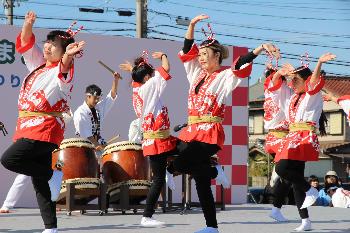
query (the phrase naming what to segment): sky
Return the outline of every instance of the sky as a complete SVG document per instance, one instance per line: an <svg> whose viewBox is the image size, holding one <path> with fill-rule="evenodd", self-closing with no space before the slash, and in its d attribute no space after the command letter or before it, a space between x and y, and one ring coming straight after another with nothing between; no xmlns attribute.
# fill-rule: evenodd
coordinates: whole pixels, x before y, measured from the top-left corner
<svg viewBox="0 0 350 233"><path fill-rule="evenodd" d="M208 14L211 18L206 22L210 22L218 40L222 43L228 45L244 46L252 49L265 42L271 42L275 44L281 49L282 55L279 65L289 62L296 66L300 66L300 56L307 52L310 58L310 69L314 67L319 56L326 52L331 52L337 55L337 59L329 64L324 64L323 69L330 75L350 76L350 0L255 0L188 0L184 1L168 0L148 0L148 38L153 38L182 41L187 27L175 24L178 16L191 18L202 13ZM135 37L135 28L136 16L119 16L115 10L128 10L135 12L136 0L62 0L58 1L48 0L25 0L23 1L15 1L14 13L15 17L14 24L21 26L23 22L23 17L28 10L35 10L38 16L35 27L55 29L54 28L66 29L73 19L78 19L78 25L83 25L86 33ZM264 54L256 59L251 77L250 84L257 82L264 72L264 65L268 59ZM79 7L99 7L106 11L102 14L79 12ZM0 12L0 24L7 24L4 15L4 7ZM199 31L195 35L196 41L204 40L203 34ZM204 26L203 22L195 28L200 30Z"/></svg>

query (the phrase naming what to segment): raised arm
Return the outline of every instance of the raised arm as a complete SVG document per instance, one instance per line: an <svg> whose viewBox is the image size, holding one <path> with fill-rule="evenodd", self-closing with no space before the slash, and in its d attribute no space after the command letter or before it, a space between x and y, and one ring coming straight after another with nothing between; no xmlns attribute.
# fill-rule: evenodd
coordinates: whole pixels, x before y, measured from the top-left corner
<svg viewBox="0 0 350 233"><path fill-rule="evenodd" d="M23 47L24 47L29 44L31 39L33 35L32 29L36 19L36 15L35 12L31 11L30 11L25 15L25 19L22 27L21 34L21 43Z"/></svg>
<svg viewBox="0 0 350 233"><path fill-rule="evenodd" d="M197 23L202 20L210 18L209 17L209 16L204 14L200 14L202 15L199 15L192 19L188 27L185 37L185 39L192 40L194 39L194 31L196 23Z"/></svg>
<svg viewBox="0 0 350 233"><path fill-rule="evenodd" d="M186 54L190 51L192 46L194 42L194 33L195 25L200 21L204 19L206 19L210 17L204 14L201 14L192 19L188 27L185 37L184 45L182 50L184 54Z"/></svg>
<svg viewBox="0 0 350 233"><path fill-rule="evenodd" d="M119 73L115 72L114 75L114 79L112 85L111 92L111 96L114 100L116 98L117 94L118 84L119 80L121 77Z"/></svg>
<svg viewBox="0 0 350 233"><path fill-rule="evenodd" d="M268 43L264 43L257 47L253 50L245 55L244 55L240 57L235 65L235 69L237 70L239 69L245 64L251 63L254 59L264 51L270 56L272 56L276 58L276 59L280 59L280 49L275 45Z"/></svg>
<svg viewBox="0 0 350 233"><path fill-rule="evenodd" d="M324 96L324 100L327 101L332 101L336 103L338 103L338 97L335 96L334 93L331 92L327 90L324 91L326 91L326 95Z"/></svg>
<svg viewBox="0 0 350 233"><path fill-rule="evenodd" d="M83 41L79 41L81 42L75 42L68 45L64 54L62 58L61 69L62 73L68 73L71 67L74 56L75 55L81 51L85 45L85 42Z"/></svg>
<svg viewBox="0 0 350 233"><path fill-rule="evenodd" d="M280 69L273 75L272 82L274 86L278 85L282 80L281 79L282 76L287 76L293 72L294 68L291 64L287 63L288 64L284 64L281 69Z"/></svg>
<svg viewBox="0 0 350 233"><path fill-rule="evenodd" d="M310 80L310 83L312 86L318 83L320 77L322 64L335 59L337 57L333 54L331 53L328 53L321 55L317 63L313 73Z"/></svg>
<svg viewBox="0 0 350 233"><path fill-rule="evenodd" d="M164 70L168 73L169 73L170 69L170 64L166 54L160 51L161 52L156 52L152 53L152 57L155 59L157 59L161 60L162 66Z"/></svg>
<svg viewBox="0 0 350 233"><path fill-rule="evenodd" d="M128 61L125 61L125 63L120 64L119 67L121 70L131 73L133 68L132 64Z"/></svg>

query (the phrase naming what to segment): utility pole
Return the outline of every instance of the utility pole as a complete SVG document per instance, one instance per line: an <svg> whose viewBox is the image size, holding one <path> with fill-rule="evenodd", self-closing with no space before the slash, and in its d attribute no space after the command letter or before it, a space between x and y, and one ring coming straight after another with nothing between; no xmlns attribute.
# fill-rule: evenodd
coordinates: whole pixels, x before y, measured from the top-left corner
<svg viewBox="0 0 350 233"><path fill-rule="evenodd" d="M3 3L3 5L5 9L5 14L7 17L7 24L9 25L13 25L13 10L14 4L13 0L4 0Z"/></svg>
<svg viewBox="0 0 350 233"><path fill-rule="evenodd" d="M139 38L147 38L147 0L136 0L136 37Z"/></svg>

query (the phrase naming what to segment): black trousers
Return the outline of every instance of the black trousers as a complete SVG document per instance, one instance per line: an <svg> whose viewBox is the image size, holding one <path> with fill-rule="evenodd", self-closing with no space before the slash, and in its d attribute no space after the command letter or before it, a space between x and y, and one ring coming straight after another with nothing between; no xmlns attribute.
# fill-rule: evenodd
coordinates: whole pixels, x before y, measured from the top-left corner
<svg viewBox="0 0 350 233"><path fill-rule="evenodd" d="M291 186L292 186L290 182L284 179L280 178L276 181L276 182L273 188L273 197L274 195L273 202L273 206L277 208L281 208L282 207L286 197L288 196Z"/></svg>
<svg viewBox="0 0 350 233"><path fill-rule="evenodd" d="M210 157L218 152L220 148L216 145L195 141L187 143L180 140L177 145L177 152L179 156L175 159L168 169L171 174L174 171L191 174L195 180L197 192L199 199L204 215L206 221L206 225L209 227L217 228L216 209L214 200L211 188L211 179L217 177L217 172L216 168L211 167L210 161Z"/></svg>
<svg viewBox="0 0 350 233"><path fill-rule="evenodd" d="M294 194L295 201L299 212L300 217L303 219L309 217L307 208L300 209L304 201L306 195L305 193L311 188L310 184L304 179L305 162L303 161L283 159L276 163L276 172L284 181L286 185L292 185ZM282 185L276 187L275 192L275 197L282 193L283 196L284 190L283 190L284 186Z"/></svg>
<svg viewBox="0 0 350 233"><path fill-rule="evenodd" d="M153 155L149 156L150 164L153 175L152 178L152 183L146 199L146 206L143 215L145 217L152 217L155 211L155 207L156 203L159 198L162 189L165 183L166 171L167 161L167 157L173 154L174 152L172 152L174 151L168 152L157 155Z"/></svg>
<svg viewBox="0 0 350 233"><path fill-rule="evenodd" d="M3 154L1 160L2 165L7 169L11 171L29 176L31 176L42 218L46 229L57 228L56 207L56 203L51 201L51 192L47 181L50 179L53 173L51 166L52 160L52 151L56 149L57 145L52 143L39 141L23 138L21 138L11 145Z"/></svg>

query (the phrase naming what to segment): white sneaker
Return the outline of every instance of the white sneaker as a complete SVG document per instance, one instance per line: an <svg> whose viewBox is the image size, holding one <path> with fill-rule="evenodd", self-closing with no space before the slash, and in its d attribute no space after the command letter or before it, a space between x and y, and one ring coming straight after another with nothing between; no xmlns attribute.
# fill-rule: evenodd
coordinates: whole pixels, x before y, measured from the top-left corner
<svg viewBox="0 0 350 233"><path fill-rule="evenodd" d="M229 188L230 186L230 184L227 177L226 178L226 173L225 175L224 171L220 165L216 165L215 167L216 167L218 174L216 178L215 177L217 184L223 185L222 186L225 188Z"/></svg>
<svg viewBox="0 0 350 233"><path fill-rule="evenodd" d="M310 206L314 204L317 199L319 194L317 189L313 187L312 187L306 192L306 196L302 206L300 209L308 208Z"/></svg>
<svg viewBox="0 0 350 233"><path fill-rule="evenodd" d="M280 178L276 172L275 170L275 166L274 166L270 180L270 186L273 187L274 187L274 186L279 178Z"/></svg>
<svg viewBox="0 0 350 233"><path fill-rule="evenodd" d="M63 175L62 171L54 170L51 179L48 181L51 193L51 201L55 202L58 198L60 193L61 188L61 184L63 176Z"/></svg>
<svg viewBox="0 0 350 233"><path fill-rule="evenodd" d="M141 221L141 225L145 227L151 227L160 226L165 224L165 222L162 222L157 220L152 217L153 218L146 217L142 217Z"/></svg>
<svg viewBox="0 0 350 233"><path fill-rule="evenodd" d="M287 220L282 214L280 210L280 208L274 207L273 207L269 216L270 217L278 222L288 222L288 218Z"/></svg>
<svg viewBox="0 0 350 233"><path fill-rule="evenodd" d="M0 210L0 213L10 213L10 208L6 207L7 206L2 206Z"/></svg>
<svg viewBox="0 0 350 233"><path fill-rule="evenodd" d="M175 190L175 184L174 179L172 174L167 171L166 172L166 183L169 188L173 191Z"/></svg>
<svg viewBox="0 0 350 233"><path fill-rule="evenodd" d="M310 231L311 229L311 220L310 222L309 218L305 219L302 219L302 224L298 227L294 229L294 231L299 232L306 231Z"/></svg>
<svg viewBox="0 0 350 233"><path fill-rule="evenodd" d="M219 233L218 228L209 227L205 227L204 229L194 232L196 233Z"/></svg>
<svg viewBox="0 0 350 233"><path fill-rule="evenodd" d="M50 229L46 229L41 233L58 233L58 229L57 228L54 228Z"/></svg>

